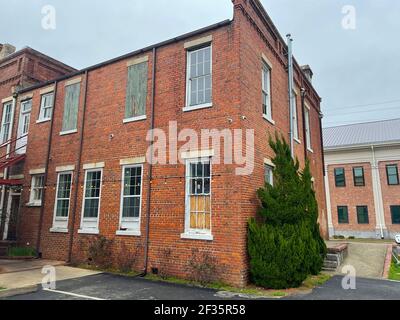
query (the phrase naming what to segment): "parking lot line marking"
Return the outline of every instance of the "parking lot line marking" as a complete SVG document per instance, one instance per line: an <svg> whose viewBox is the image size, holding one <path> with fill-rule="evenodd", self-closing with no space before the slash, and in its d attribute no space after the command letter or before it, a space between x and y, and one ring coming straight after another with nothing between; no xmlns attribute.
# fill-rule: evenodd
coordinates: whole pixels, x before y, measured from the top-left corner
<svg viewBox="0 0 400 320"><path fill-rule="evenodd" d="M94 300L107 300L105 299L94 297L83 295L73 293L69 292L62 291L56 290L45 288L42 289L45 291L56 293L67 295L68 295L80 298Z"/></svg>

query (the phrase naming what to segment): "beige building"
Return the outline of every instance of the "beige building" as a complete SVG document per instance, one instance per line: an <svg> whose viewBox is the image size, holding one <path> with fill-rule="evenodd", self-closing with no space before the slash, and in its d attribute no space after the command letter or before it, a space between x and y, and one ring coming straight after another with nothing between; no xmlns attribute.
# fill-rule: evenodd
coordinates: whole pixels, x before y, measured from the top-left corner
<svg viewBox="0 0 400 320"><path fill-rule="evenodd" d="M328 128L324 129L324 143L325 165L326 174L325 179L329 233L330 237L342 235L348 237L353 236L357 238L391 238L400 233L400 184L399 177L400 155L400 119L358 124Z"/></svg>

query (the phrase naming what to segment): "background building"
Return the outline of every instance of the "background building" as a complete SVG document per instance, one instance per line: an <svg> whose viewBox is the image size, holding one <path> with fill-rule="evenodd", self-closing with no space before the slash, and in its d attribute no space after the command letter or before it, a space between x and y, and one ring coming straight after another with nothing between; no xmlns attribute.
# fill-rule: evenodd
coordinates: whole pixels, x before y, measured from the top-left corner
<svg viewBox="0 0 400 320"><path fill-rule="evenodd" d="M324 144L326 179L326 192L329 228L330 237L337 235L371 238L394 237L395 233L400 233L400 188L399 177L400 155L400 119L358 124L328 128L324 129Z"/></svg>

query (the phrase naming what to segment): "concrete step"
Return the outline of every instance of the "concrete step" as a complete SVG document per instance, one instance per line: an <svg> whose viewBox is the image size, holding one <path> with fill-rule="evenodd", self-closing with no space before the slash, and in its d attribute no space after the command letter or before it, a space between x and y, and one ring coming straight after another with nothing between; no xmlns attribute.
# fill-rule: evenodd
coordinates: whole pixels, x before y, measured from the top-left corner
<svg viewBox="0 0 400 320"><path fill-rule="evenodd" d="M0 256L7 256L8 254L8 246L0 246Z"/></svg>
<svg viewBox="0 0 400 320"><path fill-rule="evenodd" d="M337 269L339 265L337 261L333 261L325 260L323 266L325 268L335 269L335 270Z"/></svg>
<svg viewBox="0 0 400 320"><path fill-rule="evenodd" d="M339 262L340 260L340 259L339 255L335 254L332 254L328 253L326 257L326 260L331 261Z"/></svg>

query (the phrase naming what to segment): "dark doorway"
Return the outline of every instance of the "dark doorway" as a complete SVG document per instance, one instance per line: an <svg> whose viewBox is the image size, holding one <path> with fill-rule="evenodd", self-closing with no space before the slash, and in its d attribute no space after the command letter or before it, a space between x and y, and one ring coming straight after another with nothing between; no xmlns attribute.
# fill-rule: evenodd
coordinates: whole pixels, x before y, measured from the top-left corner
<svg viewBox="0 0 400 320"><path fill-rule="evenodd" d="M11 198L10 218L8 226L8 229L7 240L12 241L18 240L17 239L17 228L19 212L20 200L20 195L12 195Z"/></svg>

